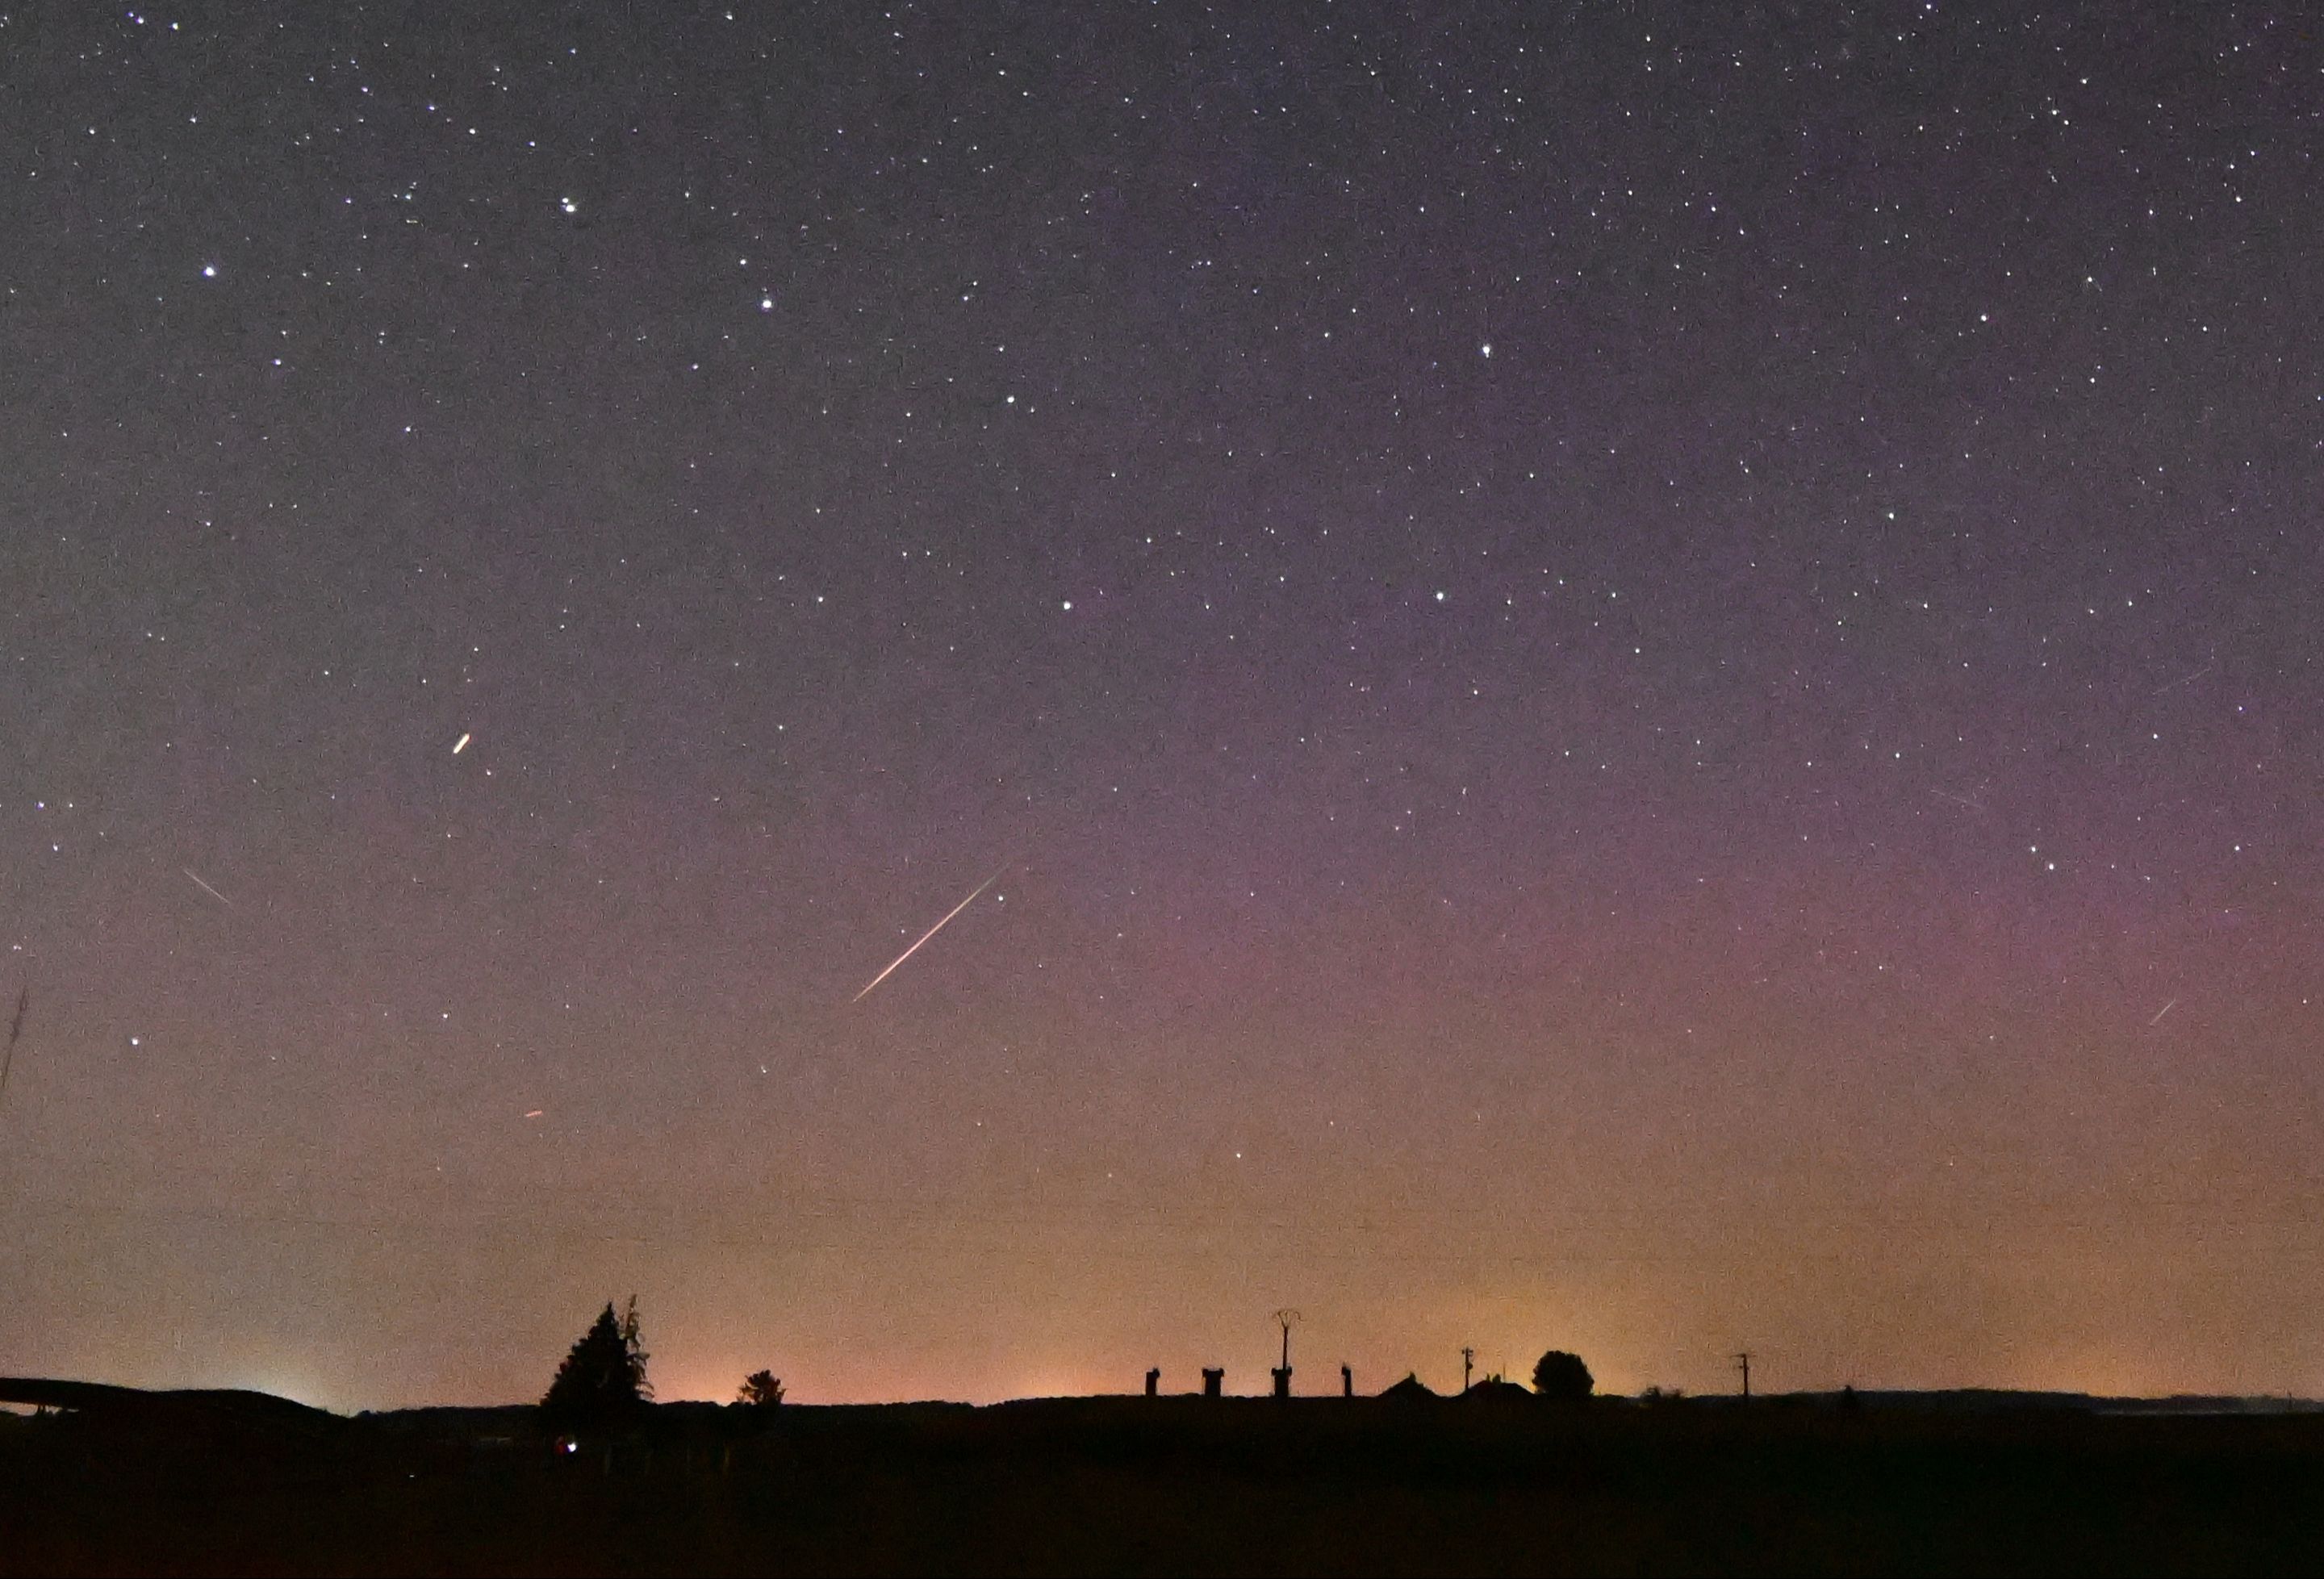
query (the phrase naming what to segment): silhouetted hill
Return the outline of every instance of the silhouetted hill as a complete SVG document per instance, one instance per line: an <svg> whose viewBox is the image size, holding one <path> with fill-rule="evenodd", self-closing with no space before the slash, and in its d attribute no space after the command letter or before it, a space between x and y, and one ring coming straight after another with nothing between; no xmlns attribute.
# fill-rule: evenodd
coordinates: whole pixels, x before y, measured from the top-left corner
<svg viewBox="0 0 2324 1579"><path fill-rule="evenodd" d="M2324 1566L2324 1415L2151 1412L2062 1395L1944 1394L1632 1402L1475 1407L1462 1399L1114 1398L860 1407L661 1405L614 1435L558 1439L529 1408L408 1410L285 1427L295 1451L171 1451L168 1426L117 1399L48 1420L0 1416L0 1568L12 1572L198 1571L386 1573L907 1572L2295 1572Z"/></svg>
<svg viewBox="0 0 2324 1579"><path fill-rule="evenodd" d="M68 1410L88 1416L162 1421L228 1420L250 1429L310 1431L325 1428L338 1417L275 1395L247 1390L147 1390L77 1380L0 1377L0 1403Z"/></svg>
<svg viewBox="0 0 2324 1579"><path fill-rule="evenodd" d="M1861 1390L1851 1395L1857 1405L1934 1413L1984 1414L2052 1410L2117 1415L2277 1414L2324 1412L2324 1402L2281 1396L2176 1395L2162 1398L2131 1398L2070 1392L1962 1389L1925 1390ZM1803 1402L1838 1406L1849 1395L1835 1392L1781 1394L1750 1401L1752 1407ZM1701 1406L1720 1407L1743 1404L1743 1399L1715 1396L1684 1401Z"/></svg>

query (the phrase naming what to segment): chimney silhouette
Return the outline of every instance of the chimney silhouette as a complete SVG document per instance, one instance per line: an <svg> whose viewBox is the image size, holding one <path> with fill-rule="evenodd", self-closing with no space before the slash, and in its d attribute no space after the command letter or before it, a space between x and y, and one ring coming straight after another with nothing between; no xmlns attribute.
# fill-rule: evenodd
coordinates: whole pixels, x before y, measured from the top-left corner
<svg viewBox="0 0 2324 1579"><path fill-rule="evenodd" d="M1344 1362L1341 1367L1342 1384L1342 1397L1351 1399L1354 1396L1352 1386L1352 1371L1350 1365Z"/></svg>
<svg viewBox="0 0 2324 1579"><path fill-rule="evenodd" d="M1204 1386L1203 1397L1216 1398L1221 1397L1223 1374L1223 1368L1203 1368L1202 1372Z"/></svg>
<svg viewBox="0 0 2324 1579"><path fill-rule="evenodd" d="M1157 1397L1159 1379L1161 1373L1159 1368L1149 1368L1145 1376L1145 1395L1149 1398Z"/></svg>

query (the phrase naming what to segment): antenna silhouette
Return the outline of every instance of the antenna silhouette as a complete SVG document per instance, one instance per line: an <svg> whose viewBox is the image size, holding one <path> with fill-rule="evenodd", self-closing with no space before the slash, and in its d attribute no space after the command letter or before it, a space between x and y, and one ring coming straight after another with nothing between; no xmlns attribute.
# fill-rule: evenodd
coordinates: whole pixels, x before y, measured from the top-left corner
<svg viewBox="0 0 2324 1579"><path fill-rule="evenodd" d="M1273 1371L1274 1397L1288 1399L1292 1370L1289 1358L1289 1341L1291 1329L1301 1318L1301 1313L1295 1308L1284 1307L1273 1313L1272 1320L1280 1327L1282 1335L1281 1362Z"/></svg>
<svg viewBox="0 0 2324 1579"><path fill-rule="evenodd" d="M1461 1351L1463 1362L1463 1373L1462 1392L1466 1393L1471 1388L1471 1378L1473 1366L1474 1350L1473 1346L1464 1346Z"/></svg>
<svg viewBox="0 0 2324 1579"><path fill-rule="evenodd" d="M1748 1400L1750 1397L1750 1363L1752 1356L1749 1351L1737 1353L1732 1356L1737 1362L1741 1373L1742 1397Z"/></svg>

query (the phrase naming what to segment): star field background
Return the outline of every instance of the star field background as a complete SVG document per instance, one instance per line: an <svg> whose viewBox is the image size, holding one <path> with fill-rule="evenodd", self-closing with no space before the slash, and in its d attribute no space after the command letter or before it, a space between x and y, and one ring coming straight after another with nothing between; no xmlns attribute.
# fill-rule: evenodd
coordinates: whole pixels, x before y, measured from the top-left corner
<svg viewBox="0 0 2324 1579"><path fill-rule="evenodd" d="M22 7L0 16L0 927L31 1009L0 1113L1 1369L159 1384L261 1385L339 1407L530 1398L602 1300L638 1292L661 1396L721 1397L761 1364L809 1400L1186 1386L1203 1363L1252 1389L1291 1304L1300 1385L1527 1366L1548 1345L1582 1352L1606 1388L1722 1388L1745 1346L1767 1386L2023 1384L2130 1391L2323 1390L2319 741L2322 59L2312 24L2271 6L1132 5ZM996 866L1001 880L862 1002L850 996Z"/></svg>

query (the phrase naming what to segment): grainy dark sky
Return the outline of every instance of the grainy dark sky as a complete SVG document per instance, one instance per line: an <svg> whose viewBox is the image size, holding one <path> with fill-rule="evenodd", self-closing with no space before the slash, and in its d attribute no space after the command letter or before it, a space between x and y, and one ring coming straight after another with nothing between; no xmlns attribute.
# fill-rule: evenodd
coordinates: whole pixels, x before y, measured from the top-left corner
<svg viewBox="0 0 2324 1579"><path fill-rule="evenodd" d="M1612 1387L1721 1387L1746 1346L1764 1383L2320 1390L2324 683L2322 46L2296 6L1066 5L23 5L0 15L0 923L29 1010L0 1110L1 1371L275 1389L340 1407L531 1398L602 1300L638 1292L661 1395L721 1397L762 1364L810 1400L1190 1385L1203 1363L1262 1386L1277 1306L1299 1307L1299 1389L1506 1367L1572 1347ZM863 984L996 870L998 880L872 993Z"/></svg>

